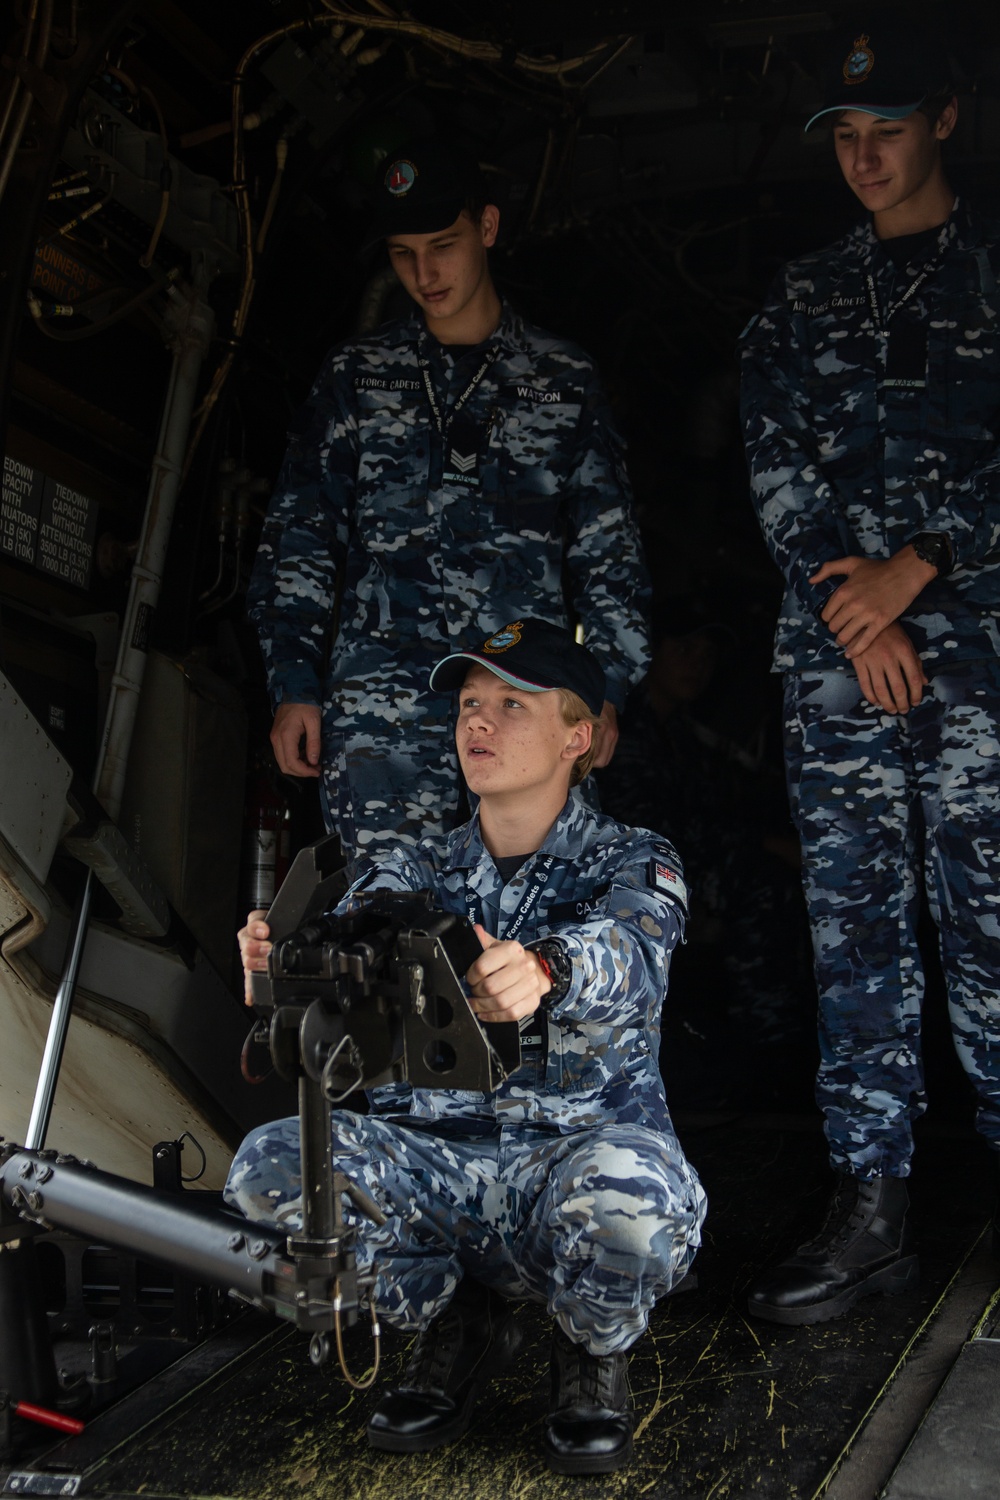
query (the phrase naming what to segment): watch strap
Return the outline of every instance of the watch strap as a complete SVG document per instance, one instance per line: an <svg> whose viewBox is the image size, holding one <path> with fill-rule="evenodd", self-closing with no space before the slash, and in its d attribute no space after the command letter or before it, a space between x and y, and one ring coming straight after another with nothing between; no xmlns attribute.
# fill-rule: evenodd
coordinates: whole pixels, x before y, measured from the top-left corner
<svg viewBox="0 0 1000 1500"><path fill-rule="evenodd" d="M551 988L542 999L542 1006L546 1007L563 999L568 992L572 978L572 963L564 944L555 938L543 938L524 945L534 953L551 983Z"/></svg>
<svg viewBox="0 0 1000 1500"><path fill-rule="evenodd" d="M951 572L953 565L952 549L950 539L945 532L921 532L910 538L910 544L921 560L936 568L940 577L946 577Z"/></svg>

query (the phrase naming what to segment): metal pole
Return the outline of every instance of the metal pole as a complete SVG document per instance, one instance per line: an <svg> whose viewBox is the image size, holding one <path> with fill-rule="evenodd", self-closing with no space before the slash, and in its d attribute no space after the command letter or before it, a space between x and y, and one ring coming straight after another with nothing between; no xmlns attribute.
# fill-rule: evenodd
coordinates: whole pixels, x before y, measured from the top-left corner
<svg viewBox="0 0 1000 1500"><path fill-rule="evenodd" d="M111 818L117 820L124 790L127 762L146 664L149 626L158 601L176 502L180 486L198 379L214 326L213 313L202 295L207 277L203 267L187 297L172 289L175 357L165 404L158 449L153 461L143 530L131 578L130 591L102 739L94 791Z"/></svg>
<svg viewBox="0 0 1000 1500"><path fill-rule="evenodd" d="M153 460L142 534L132 578L93 788L111 818L116 820L120 811L129 751L147 657L148 625L158 600L200 370L208 348L215 319L204 295L209 278L203 260L197 262L193 287L184 295L171 288L174 304L172 323L174 360L165 400L157 452ZM74 916L64 970L54 1003L25 1143L31 1149L41 1149L45 1143L86 938L93 887L93 874L89 869Z"/></svg>
<svg viewBox="0 0 1000 1500"><path fill-rule="evenodd" d="M287 1231L271 1225L253 1223L222 1208L207 1208L197 1203L197 1193L176 1194L107 1173L66 1156L47 1161L24 1150L13 1149L0 1163L0 1199L26 1220L54 1225L86 1240L123 1249L141 1259L164 1264L196 1279L233 1289L259 1303L268 1298L271 1282L277 1282L277 1296L291 1312L295 1309L294 1278L281 1274L289 1263L286 1247Z"/></svg>
<svg viewBox="0 0 1000 1500"><path fill-rule="evenodd" d="M27 1149L41 1149L44 1145L54 1097L86 935L94 876L92 870L88 869L74 916L70 942L59 987L55 998L27 1133L24 1144Z"/></svg>
<svg viewBox="0 0 1000 1500"><path fill-rule="evenodd" d="M331 1107L324 1094L321 1086L304 1074L298 1080L303 1215L302 1236L308 1241L331 1240L342 1228L339 1199L334 1190L334 1179Z"/></svg>

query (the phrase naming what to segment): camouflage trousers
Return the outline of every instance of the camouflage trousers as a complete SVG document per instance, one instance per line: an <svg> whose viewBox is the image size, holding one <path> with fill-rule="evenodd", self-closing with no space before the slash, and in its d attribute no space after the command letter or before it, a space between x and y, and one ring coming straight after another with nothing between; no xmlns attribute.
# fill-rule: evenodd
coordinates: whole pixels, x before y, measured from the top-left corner
<svg viewBox="0 0 1000 1500"><path fill-rule="evenodd" d="M599 1355L627 1349L644 1331L652 1306L687 1270L699 1244L705 1196L675 1137L632 1124L613 1124L563 1135L551 1128L527 1124L491 1126L489 1122L427 1121L393 1120L341 1111L334 1114L334 1164L375 1199L388 1221L381 1227L360 1215L345 1198L345 1221L357 1230L358 1270L371 1281L378 1315L403 1330L420 1330L448 1305L462 1277L468 1276L510 1298L543 1303L571 1339ZM225 1200L251 1219L295 1229L302 1223L298 1119L285 1119L256 1129L244 1142L230 1170Z"/></svg>
<svg viewBox="0 0 1000 1500"><path fill-rule="evenodd" d="M887 715L864 702L853 670L788 675L785 698L786 754L791 802L803 849L803 883L810 915L819 1006L820 1067L816 1086L834 1165L860 1176L909 1175L913 1122L926 1108L920 1045L920 1014L925 979L916 935L922 885L938 932L955 1047L978 1098L977 1127L994 1149L1000 1149L1000 710L1000 662L957 662L948 672L935 672L919 706L900 716Z"/></svg>
<svg viewBox="0 0 1000 1500"><path fill-rule="evenodd" d="M462 789L451 723L433 727L394 724L373 726L369 732L335 730L324 734L321 798L327 829L338 833L345 855L351 860L363 855L377 857L379 849L414 845L425 835L447 835L457 826Z"/></svg>

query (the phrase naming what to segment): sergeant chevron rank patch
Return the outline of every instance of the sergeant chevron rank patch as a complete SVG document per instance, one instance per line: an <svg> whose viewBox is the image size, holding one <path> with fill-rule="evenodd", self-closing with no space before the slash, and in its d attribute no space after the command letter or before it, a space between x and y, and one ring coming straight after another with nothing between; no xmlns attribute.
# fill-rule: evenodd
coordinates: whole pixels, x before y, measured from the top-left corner
<svg viewBox="0 0 1000 1500"><path fill-rule="evenodd" d="M476 486L479 481L478 472L479 456L478 452L463 454L453 447L449 452L447 465L443 477L446 483L455 483Z"/></svg>

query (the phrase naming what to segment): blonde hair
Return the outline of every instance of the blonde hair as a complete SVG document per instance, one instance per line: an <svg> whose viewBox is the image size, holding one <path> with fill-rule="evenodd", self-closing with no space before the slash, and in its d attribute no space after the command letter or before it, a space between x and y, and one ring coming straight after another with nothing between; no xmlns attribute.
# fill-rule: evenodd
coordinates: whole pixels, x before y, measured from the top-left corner
<svg viewBox="0 0 1000 1500"><path fill-rule="evenodd" d="M561 687L556 689L559 696L561 714L564 722L571 727L581 722L588 722L596 729L601 717L594 714L580 696L571 690ZM578 757L573 764L570 781L571 787L580 784L592 770L597 748L596 734L588 750Z"/></svg>

